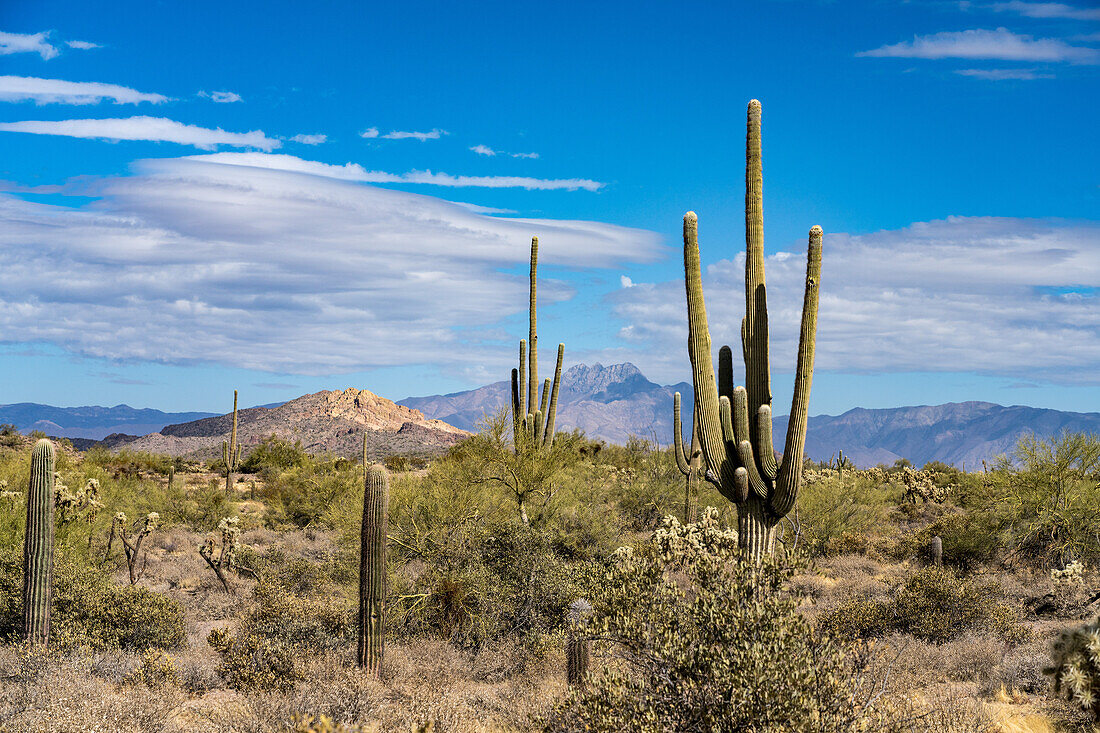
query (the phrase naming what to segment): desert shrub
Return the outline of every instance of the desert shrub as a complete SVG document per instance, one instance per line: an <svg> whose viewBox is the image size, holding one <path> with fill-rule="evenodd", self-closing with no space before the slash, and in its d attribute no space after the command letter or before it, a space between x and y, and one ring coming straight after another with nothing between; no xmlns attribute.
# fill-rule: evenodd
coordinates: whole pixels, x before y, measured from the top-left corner
<svg viewBox="0 0 1100 733"><path fill-rule="evenodd" d="M296 654L291 646L280 641L255 634L240 634L235 636L223 629L213 629L208 636L208 644L222 657L218 673L230 687L243 691L271 689L288 689L304 677L296 661Z"/></svg>
<svg viewBox="0 0 1100 733"><path fill-rule="evenodd" d="M944 563L966 570L988 563L994 559L1003 547L1001 519L993 511L975 511L945 514L928 527L914 536L915 549L919 551L927 548L933 536L938 536L942 539L943 559Z"/></svg>
<svg viewBox="0 0 1100 733"><path fill-rule="evenodd" d="M253 603L243 619L243 629L248 633L283 642L299 648L315 651L334 646L351 635L355 627L355 607L351 595L334 580L334 566L317 564L301 558L288 558L278 550L271 550L250 561L259 577L252 594Z"/></svg>
<svg viewBox="0 0 1100 733"><path fill-rule="evenodd" d="M337 469L335 462L317 461L276 472L264 471L265 485L259 496L268 504L268 511L263 519L271 529L289 526L303 527L321 520L328 514L332 505L339 502L345 497L362 493L362 474L350 463L343 470Z"/></svg>
<svg viewBox="0 0 1100 733"><path fill-rule="evenodd" d="M864 712L857 692L862 682L862 662L828 637L816 634L783 592L792 569L769 559L761 567L740 559L734 532L719 527L714 510L708 509L699 523L682 525L670 516L654 536L654 547L621 548L594 597L595 611L581 627L588 635L605 641L615 662L592 674L584 690L575 690L553 714L546 728L553 731L790 730L848 731L858 729Z"/></svg>
<svg viewBox="0 0 1100 733"><path fill-rule="evenodd" d="M862 538L885 517L889 502L889 486L881 486L855 472L827 475L806 485L798 497L800 528L804 535L805 547L813 554L843 554L866 551L866 539L860 548L852 547L851 538Z"/></svg>
<svg viewBox="0 0 1100 733"><path fill-rule="evenodd" d="M394 454L386 457L383 461L383 465L391 472L401 472L408 471L411 465L408 458L404 455Z"/></svg>
<svg viewBox="0 0 1100 733"><path fill-rule="evenodd" d="M256 473L265 468L278 469L307 466L311 460L310 456L302 447L300 439L292 443L272 435L265 438L249 451L248 455L240 465L241 471L247 473Z"/></svg>
<svg viewBox="0 0 1100 733"><path fill-rule="evenodd" d="M941 643L956 638L969 631L991 631L1010 643L1019 643L1027 639L1030 631L1022 625L1018 611L1000 602L1003 592L996 582L963 581L952 569L930 567L921 570L911 576L896 590L892 599L884 600L865 598L850 599L822 615L817 622L821 628L839 636L851 638L870 638L896 631L935 643Z"/></svg>
<svg viewBox="0 0 1100 733"><path fill-rule="evenodd" d="M53 597L50 634L51 643L63 647L117 648L138 651L152 648L167 649L178 647L186 637L184 610L178 602L141 586L116 586L98 569L84 567L63 555L55 555ZM22 554L11 550L0 556L0 638L13 639L18 633L22 617Z"/></svg>
<svg viewBox="0 0 1100 733"><path fill-rule="evenodd" d="M140 684L152 688L158 688L168 684L174 685L179 683L179 671L174 659L162 650L147 650L142 656L141 662L138 667L125 677L124 682L135 685Z"/></svg>

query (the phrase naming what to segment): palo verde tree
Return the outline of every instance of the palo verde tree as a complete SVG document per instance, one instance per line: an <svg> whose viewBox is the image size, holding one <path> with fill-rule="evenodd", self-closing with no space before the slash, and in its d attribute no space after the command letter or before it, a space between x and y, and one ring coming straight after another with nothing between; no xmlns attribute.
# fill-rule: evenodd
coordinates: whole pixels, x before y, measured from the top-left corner
<svg viewBox="0 0 1100 733"><path fill-rule="evenodd" d="M703 294L696 213L688 211L683 220L685 282L689 327L688 351L692 367L697 424L707 480L738 507L739 540L742 551L757 559L773 552L777 524L793 508L800 485L814 357L821 258L822 230L816 226L810 230L805 288L793 399L782 459L778 462L773 448L768 323L764 263L760 103L753 99L748 106L746 157L746 314L741 323L742 350L747 385L733 387L732 352L727 345L720 350L717 380L712 361L711 342Z"/></svg>

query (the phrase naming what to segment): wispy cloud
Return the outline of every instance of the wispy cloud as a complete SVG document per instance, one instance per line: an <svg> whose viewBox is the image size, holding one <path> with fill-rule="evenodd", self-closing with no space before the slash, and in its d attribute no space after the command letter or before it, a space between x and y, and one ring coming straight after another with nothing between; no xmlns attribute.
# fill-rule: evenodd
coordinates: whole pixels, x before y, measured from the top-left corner
<svg viewBox="0 0 1100 733"><path fill-rule="evenodd" d="M511 153L495 150L483 144L479 144L468 149L480 155L489 156L505 155L513 158L532 159L540 158L538 153Z"/></svg>
<svg viewBox="0 0 1100 733"><path fill-rule="evenodd" d="M99 372L92 375L110 382L116 384L132 386L150 386L154 383L144 380L125 377L117 373L111 372Z"/></svg>
<svg viewBox="0 0 1100 733"><path fill-rule="evenodd" d="M1075 64L1100 64L1100 50L1070 45L1060 39L1046 38L1036 39L1029 35L1016 34L1003 27L992 30L975 29L958 32L944 32L922 36L915 36L912 41L906 41L855 54L860 57L879 57L937 59L953 58L1042 62L1067 62Z"/></svg>
<svg viewBox="0 0 1100 733"><path fill-rule="evenodd" d="M549 266L619 268L630 262L652 262L666 252L657 234L598 222L495 217L435 197L279 170L215 163L201 157L148 160L135 164L133 175L72 183L70 193L97 197L96 206L67 208L0 194L0 230L4 230L4 247L0 248L0 333L30 342L48 342L82 355L181 363L212 361L279 374L331 374L392 365L427 364L459 372L472 366L489 366L503 373L514 354L495 334L500 319L525 310L530 236L541 236L540 259ZM550 304L571 297L569 286L547 278L542 289ZM559 338L547 327L549 342Z"/></svg>
<svg viewBox="0 0 1100 733"><path fill-rule="evenodd" d="M987 217L953 217L860 236L825 235L816 364L823 371L897 373L916 371L968 372L1065 383L1100 384L1100 298L1080 295L1081 285L1100 283L1099 223ZM637 350L619 357L634 360L647 373L665 379L683 379L687 356L683 348L686 320L682 280L616 290L609 296L615 313L627 323L621 336ZM794 370L805 269L804 254L779 252L767 258L768 290L773 369ZM738 344L744 298L707 299L713 344ZM704 277L706 293L744 292L744 254L708 266Z"/></svg>
<svg viewBox="0 0 1100 733"><path fill-rule="evenodd" d="M77 50L90 50L99 48L103 45L90 42L77 40L67 41L65 45Z"/></svg>
<svg viewBox="0 0 1100 733"><path fill-rule="evenodd" d="M228 91L211 91L213 92L200 91L197 96L208 99L216 103L234 103L243 101L241 96L236 93Z"/></svg>
<svg viewBox="0 0 1100 733"><path fill-rule="evenodd" d="M213 129L184 124L170 119L144 116L137 116L128 118L102 119L79 119L48 121L21 121L0 123L0 131L63 136L93 139L172 142L210 150L222 145L270 150L281 147L280 140L269 138L260 130L243 133L227 132L219 128Z"/></svg>
<svg viewBox="0 0 1100 733"><path fill-rule="evenodd" d="M59 51L49 40L49 31L32 34L24 34L0 32L0 55L7 55L19 53L38 53L43 60L49 60L59 55Z"/></svg>
<svg viewBox="0 0 1100 733"><path fill-rule="evenodd" d="M990 5L991 9L1000 12L1013 12L1030 18L1050 18L1088 20L1100 20L1100 9L1094 8L1082 8L1056 2L1025 2L1021 0L1013 0L1006 2L997 2Z"/></svg>
<svg viewBox="0 0 1100 733"><path fill-rule="evenodd" d="M963 69L955 70L956 74L993 81L1014 80L1025 80L1048 79L1054 78L1053 74L1039 72L1033 69Z"/></svg>
<svg viewBox="0 0 1100 733"><path fill-rule="evenodd" d="M137 104L143 102L157 104L169 101L168 97L153 93L145 93L126 87L112 84L96 82L73 82L63 80L13 76L0 76L0 101L16 102L25 101L32 101L39 105L53 103L77 105L95 104L105 100L120 104Z"/></svg>
<svg viewBox="0 0 1100 733"><path fill-rule="evenodd" d="M293 142L309 145L317 145L325 143L327 140L327 135L323 134L299 134L289 138Z"/></svg>
<svg viewBox="0 0 1100 733"><path fill-rule="evenodd" d="M364 138L371 139L379 137L379 130L375 127L371 127L361 132L360 136Z"/></svg>
<svg viewBox="0 0 1100 733"><path fill-rule="evenodd" d="M226 152L192 157L210 162L292 171L342 180L375 183L409 183L434 185L450 187L519 188L535 190L576 190L599 191L605 183L587 179L542 179L512 176L476 176L454 175L429 171L412 171L399 174L380 171L370 171L358 164L348 163L342 166L307 160L285 154L239 153Z"/></svg>
<svg viewBox="0 0 1100 733"><path fill-rule="evenodd" d="M381 136L382 138L394 140L409 139L415 139L420 141L433 140L441 138L441 136L448 134L445 130L434 129L428 132L404 131L392 131Z"/></svg>

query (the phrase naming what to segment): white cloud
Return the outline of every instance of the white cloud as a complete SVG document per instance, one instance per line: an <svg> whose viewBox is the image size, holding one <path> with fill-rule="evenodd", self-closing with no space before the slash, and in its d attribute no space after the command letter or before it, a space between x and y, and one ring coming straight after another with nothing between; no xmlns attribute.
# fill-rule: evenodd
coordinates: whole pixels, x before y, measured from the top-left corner
<svg viewBox="0 0 1100 733"><path fill-rule="evenodd" d="M236 93L228 91L214 91L212 92L200 91L197 96L208 99L216 103L234 103L243 101L241 96Z"/></svg>
<svg viewBox="0 0 1100 733"><path fill-rule="evenodd" d="M480 155L489 156L496 156L498 152L494 150L483 144L479 144L468 149Z"/></svg>
<svg viewBox="0 0 1100 733"><path fill-rule="evenodd" d="M447 132L439 129L434 129L429 132L401 131L392 131L380 137L393 140L408 139L414 139L422 141L438 139L443 135L449 134Z"/></svg>
<svg viewBox="0 0 1100 733"><path fill-rule="evenodd" d="M368 170L358 164L348 162L342 166L306 160L285 154L239 153L226 152L195 157L209 162L293 171L343 180L376 183L407 183L435 185L449 187L520 188L532 190L578 190L599 191L605 183L587 179L541 179L511 176L457 176L445 173L434 173L430 171L412 171L400 174Z"/></svg>
<svg viewBox="0 0 1100 733"><path fill-rule="evenodd" d="M538 152L531 152L529 153L510 153L511 157L515 158L532 159L537 159L540 157Z"/></svg>
<svg viewBox="0 0 1100 733"><path fill-rule="evenodd" d="M1079 8L1067 4L1055 2L1024 2L1020 0L1012 0L1008 2L995 2L990 7L994 10L1000 12L1007 11L1033 18L1059 18L1083 20L1100 20L1100 9L1092 8Z"/></svg>
<svg viewBox="0 0 1100 733"><path fill-rule="evenodd" d="M175 158L138 162L133 175L69 185L69 193L97 198L93 204L67 208L0 194L0 340L11 342L48 342L90 356L171 362L211 362L281 373L328 374L392 365L429 364L456 371L486 365L505 373L514 348L493 335L501 318L525 311L530 236L540 235L540 258L548 267L618 267L627 262L653 261L664 253L658 234L595 222L494 218L434 197L284 171ZM546 303L570 297L569 287L548 277L541 288Z"/></svg>
<svg viewBox="0 0 1100 733"><path fill-rule="evenodd" d="M379 135L379 131L377 127L372 127L367 129L360 133L361 137L369 139L377 138Z"/></svg>
<svg viewBox="0 0 1100 733"><path fill-rule="evenodd" d="M99 48L103 45L85 41L73 40L66 43L71 48L78 50L90 50Z"/></svg>
<svg viewBox="0 0 1100 733"><path fill-rule="evenodd" d="M631 288L635 286L631 278L625 275L621 275L620 278L621 288Z"/></svg>
<svg viewBox="0 0 1100 733"><path fill-rule="evenodd" d="M137 116L128 118L106 119L80 119L49 121L23 121L0 123L0 131L18 132L94 139L158 141L190 145L203 149L213 149L220 145L271 150L281 146L281 142L268 137L260 130L243 133L227 132L219 128L213 129L184 124L170 119L144 116Z"/></svg>
<svg viewBox="0 0 1100 733"><path fill-rule="evenodd" d="M317 145L325 143L327 140L327 135L323 134L299 134L290 138L291 141L309 145Z"/></svg>
<svg viewBox="0 0 1100 733"><path fill-rule="evenodd" d="M1053 74L1039 72L1033 69L963 69L955 70L956 74L993 81L1012 80L1025 80L1048 79L1054 78Z"/></svg>
<svg viewBox="0 0 1100 733"><path fill-rule="evenodd" d="M885 57L935 59L954 58L1042 62L1067 62L1077 64L1100 64L1100 50L1096 49L1072 46L1059 39L1034 39L1031 35L1016 34L1003 27L995 30L976 29L957 32L944 32L922 36L914 36L913 41L906 41L855 54L861 57Z"/></svg>
<svg viewBox="0 0 1100 733"><path fill-rule="evenodd" d="M48 60L60 55L58 49L48 41L50 31L45 31L40 33L30 34L24 34L0 32L0 55L8 55L18 53L38 53L43 60Z"/></svg>
<svg viewBox="0 0 1100 733"><path fill-rule="evenodd" d="M166 102L170 99L160 94L143 93L130 88L112 84L93 82L73 82L63 80L13 76L0 76L0 101L16 102L25 101L32 101L38 104L58 103L76 105L95 104L107 99L119 104L137 104L143 102L149 102L155 104Z"/></svg>
<svg viewBox="0 0 1100 733"><path fill-rule="evenodd" d="M1100 384L1100 223L984 217L952 217L946 220L917 223L905 228L857 236L827 234L824 242L817 349L817 368L837 372L903 373L912 371L965 372L1068 383ZM616 355L636 362L650 378L682 379L687 371L686 314L682 279L618 290L608 296L615 313L627 323L621 336L634 350ZM773 373L793 373L803 292L805 253L781 259L773 255L766 260ZM708 267L703 279L714 346L740 344L739 328L744 309L744 253L733 261L723 260ZM700 233L704 244L709 238L705 227Z"/></svg>

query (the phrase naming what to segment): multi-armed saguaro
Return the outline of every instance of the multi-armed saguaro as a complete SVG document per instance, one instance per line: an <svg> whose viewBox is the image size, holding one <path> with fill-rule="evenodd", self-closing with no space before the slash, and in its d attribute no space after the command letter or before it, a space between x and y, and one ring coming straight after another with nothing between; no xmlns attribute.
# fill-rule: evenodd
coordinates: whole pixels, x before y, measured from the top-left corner
<svg viewBox="0 0 1100 733"><path fill-rule="evenodd" d="M530 446L535 448L553 445L556 414L564 354L564 344L559 342L554 380L546 379L542 385L541 402L539 396L537 349L537 274L538 238L533 236L531 245L530 266L529 341L519 340L519 369L512 369L511 378L513 425L513 433L517 452L525 441ZM525 376L529 379L524 393ZM525 372L526 366L529 355L529 370Z"/></svg>
<svg viewBox="0 0 1100 733"><path fill-rule="evenodd" d="M702 288L696 214L688 211L683 222L685 280L689 326L688 349L693 372L696 418L707 479L738 507L739 540L742 550L755 560L773 551L777 524L793 508L800 485L814 357L821 259L822 229L816 226L810 229L804 297L793 398L782 459L778 462L773 450L768 325L764 264L760 103L753 99L748 106L746 157L746 314L740 326L747 386L733 386L732 353L727 345L720 350L717 380L713 368L710 336Z"/></svg>
<svg viewBox="0 0 1100 733"><path fill-rule="evenodd" d="M27 514L24 543L23 622L24 640L30 644L47 644L50 630L50 615L52 588L52 568L54 533L54 514L55 450L52 442L47 439L40 439L33 448L27 502Z"/></svg>
<svg viewBox="0 0 1100 733"><path fill-rule="evenodd" d="M234 389L234 403L233 408L231 437L228 442L223 440L223 459L226 471L226 494L228 498L231 494L231 483L232 475L239 467L241 447L237 439L238 417L238 392Z"/></svg>
<svg viewBox="0 0 1100 733"><path fill-rule="evenodd" d="M375 465L366 468L364 501L361 530L361 544L358 631L358 664L374 677L379 675L384 652L384 634L386 579L386 555L388 500L388 474L384 467ZM366 467L366 452L364 448L364 464Z"/></svg>

